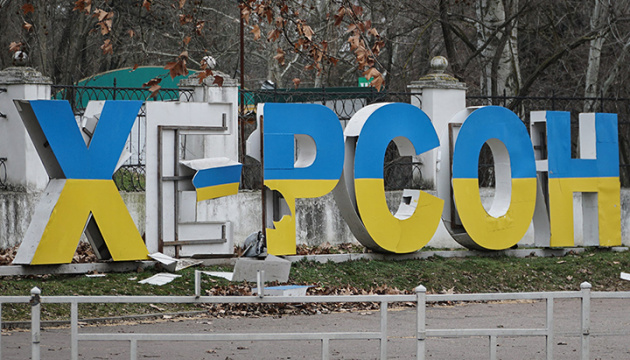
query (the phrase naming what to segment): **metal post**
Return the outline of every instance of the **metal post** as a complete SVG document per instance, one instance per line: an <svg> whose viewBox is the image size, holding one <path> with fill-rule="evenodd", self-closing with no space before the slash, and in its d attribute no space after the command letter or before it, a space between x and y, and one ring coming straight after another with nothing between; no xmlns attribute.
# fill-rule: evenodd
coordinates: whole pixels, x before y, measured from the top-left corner
<svg viewBox="0 0 630 360"><path fill-rule="evenodd" d="M546 360L553 360L554 340L554 319L553 321L554 297L549 297L545 300L547 300L546 323L547 330L546 341Z"/></svg>
<svg viewBox="0 0 630 360"><path fill-rule="evenodd" d="M1 335L2 328L2 303L0 303L0 359L2 359L2 340L1 342L2 334Z"/></svg>
<svg viewBox="0 0 630 360"><path fill-rule="evenodd" d="M264 296L264 270L258 270L257 273L257 280L258 294L259 298L263 298Z"/></svg>
<svg viewBox="0 0 630 360"><path fill-rule="evenodd" d="M195 270L195 297L198 298L200 297L201 293L201 271L197 270Z"/></svg>
<svg viewBox="0 0 630 360"><path fill-rule="evenodd" d="M130 360L137 360L137 340L133 339L131 340L130 341Z"/></svg>
<svg viewBox="0 0 630 360"><path fill-rule="evenodd" d="M415 288L417 307L417 359L424 360L426 351L425 345L426 333L426 287L420 285Z"/></svg>
<svg viewBox="0 0 630 360"><path fill-rule="evenodd" d="M380 359L387 360L387 343L388 339L387 332L387 316L388 302L384 301L381 301L380 312L381 317L380 326L381 339L380 342Z"/></svg>
<svg viewBox="0 0 630 360"><path fill-rule="evenodd" d="M75 300L71 304L71 360L78 360L78 304Z"/></svg>
<svg viewBox="0 0 630 360"><path fill-rule="evenodd" d="M489 341L489 354L490 360L496 360L497 358L497 337L493 335L491 335Z"/></svg>
<svg viewBox="0 0 630 360"><path fill-rule="evenodd" d="M40 330L41 321L40 317L41 313L41 303L40 299L41 291L39 288L35 287L31 289L31 297L30 301L31 307L31 335L32 341L31 352L31 360L40 360L40 340L41 336L40 334L41 328Z"/></svg>
<svg viewBox="0 0 630 360"><path fill-rule="evenodd" d="M590 355L590 346L589 342L590 330L590 310L591 288L591 284L587 282L582 282L580 286L582 294L581 319L581 360L588 360Z"/></svg>
<svg viewBox="0 0 630 360"><path fill-rule="evenodd" d="M323 338L322 341L322 360L328 360L330 351L329 350L329 339L327 338Z"/></svg>

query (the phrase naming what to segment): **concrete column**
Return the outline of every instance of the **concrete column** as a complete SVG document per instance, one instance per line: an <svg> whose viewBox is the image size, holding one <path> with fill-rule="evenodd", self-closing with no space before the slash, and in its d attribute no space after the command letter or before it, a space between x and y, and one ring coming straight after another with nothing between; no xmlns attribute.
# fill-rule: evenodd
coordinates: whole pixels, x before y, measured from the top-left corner
<svg viewBox="0 0 630 360"><path fill-rule="evenodd" d="M448 63L447 59L441 56L436 56L431 61L431 71L426 75L408 85L408 88L412 94L411 100L411 104L419 107L428 115L432 122L440 139L448 130L448 123L453 116L458 112L466 108L466 84L445 73ZM422 161L422 179L426 185L434 188L437 174L436 170L437 150L420 155L416 160Z"/></svg>
<svg viewBox="0 0 630 360"><path fill-rule="evenodd" d="M36 192L44 190L48 182L48 176L19 115L13 100L15 99L30 100L51 98L51 80L32 68L28 67L10 67L0 71L0 122L0 157L6 159L7 182L10 188L17 191Z"/></svg>
<svg viewBox="0 0 630 360"><path fill-rule="evenodd" d="M206 77L201 84L196 76L191 76L185 79L182 79L178 84L180 88L192 88L194 91L193 97L195 102L230 103L238 104L238 82L228 75L220 71L214 70L214 74L223 78L223 82L222 86L214 85L215 77L213 76Z"/></svg>
<svg viewBox="0 0 630 360"><path fill-rule="evenodd" d="M223 82L222 87L214 84L215 78L213 75L206 78L200 83L198 78L194 76L181 80L178 85L181 88L193 88L193 102L220 103L227 103L231 104L231 109L225 125L232 136L239 137L238 128L238 82L227 74L213 69L214 74L223 78ZM212 153L216 146L210 146L209 142L216 141L216 138L206 136L205 139L192 137L187 140L187 147L190 152L194 154L202 154L197 157L213 157L217 155ZM238 152L233 159L238 160Z"/></svg>

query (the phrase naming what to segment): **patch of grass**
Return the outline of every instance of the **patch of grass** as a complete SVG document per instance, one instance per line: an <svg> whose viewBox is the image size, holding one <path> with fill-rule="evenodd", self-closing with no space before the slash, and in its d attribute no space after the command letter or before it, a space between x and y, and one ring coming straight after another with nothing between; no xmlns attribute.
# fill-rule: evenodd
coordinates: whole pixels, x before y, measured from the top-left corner
<svg viewBox="0 0 630 360"><path fill-rule="evenodd" d="M591 250L581 254L574 254L559 258L522 258L504 257L446 258L434 257L424 260L386 261L368 261L364 260L340 263L322 263L303 261L293 264L289 281L292 284L307 284L325 288L346 288L369 291L385 287L398 289L404 292L412 292L415 287L422 284L432 293L452 291L456 293L552 291L578 290L581 282L587 281L592 284L594 291L630 291L630 282L619 279L620 271L630 272L630 252L618 253L605 250ZM194 267L178 272L181 277L164 286L141 285L136 282L159 272L155 269L148 269L138 273L111 273L103 278L90 278L80 275L54 275L0 278L0 295L30 295L30 289L36 286L42 290L42 295L170 295L177 296L194 294ZM79 306L79 318L90 318L199 310L213 310L204 305L150 304L89 304ZM29 305L3 304L2 309L2 321L27 320L31 317ZM202 276L202 287L204 291L211 290L215 293L238 292L227 280ZM69 316L69 305L44 304L42 314L44 320L67 320ZM227 267L213 266L203 270L232 271Z"/></svg>

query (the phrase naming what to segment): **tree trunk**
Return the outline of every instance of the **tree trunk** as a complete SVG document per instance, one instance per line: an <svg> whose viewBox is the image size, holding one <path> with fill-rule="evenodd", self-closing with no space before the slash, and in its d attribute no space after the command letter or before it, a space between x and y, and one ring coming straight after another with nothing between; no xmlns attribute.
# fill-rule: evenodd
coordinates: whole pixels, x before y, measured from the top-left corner
<svg viewBox="0 0 630 360"><path fill-rule="evenodd" d="M482 95L493 96L501 95L505 92L508 96L517 94L520 87L521 79L517 40L518 36L515 18L506 23L506 19L510 19L510 15L518 11L518 0L478 0L476 4L477 21L477 48L485 47L482 51L479 58L481 63L480 87Z"/></svg>
<svg viewBox="0 0 630 360"><path fill-rule="evenodd" d="M608 33L604 28L608 14L608 5L606 0L594 0L595 4L590 21L590 28L594 31L598 31L598 35L590 43L588 59L588 63L585 81L585 86L584 97L597 97L599 90L598 86L599 78L599 71L601 60L601 53L603 45L607 39ZM597 105L597 100L585 100L583 112L592 112Z"/></svg>

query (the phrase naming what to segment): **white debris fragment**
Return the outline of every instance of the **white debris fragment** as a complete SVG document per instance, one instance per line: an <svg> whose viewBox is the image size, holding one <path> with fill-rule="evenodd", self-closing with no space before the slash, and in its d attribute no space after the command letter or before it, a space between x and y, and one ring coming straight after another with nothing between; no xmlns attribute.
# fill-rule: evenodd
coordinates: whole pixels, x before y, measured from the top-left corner
<svg viewBox="0 0 630 360"><path fill-rule="evenodd" d="M202 271L202 273L208 275L208 276L217 277L223 278L229 281L232 281L233 276L233 272L229 272L211 271Z"/></svg>
<svg viewBox="0 0 630 360"><path fill-rule="evenodd" d="M165 270L172 272L176 272L189 267L201 264L202 262L201 260L183 259L176 259L162 253L157 252L149 255L149 257L159 262Z"/></svg>
<svg viewBox="0 0 630 360"><path fill-rule="evenodd" d="M167 284L179 277L182 275L178 275L169 273L159 273L149 278L142 280L141 280L137 283L144 284L148 284L160 286Z"/></svg>

